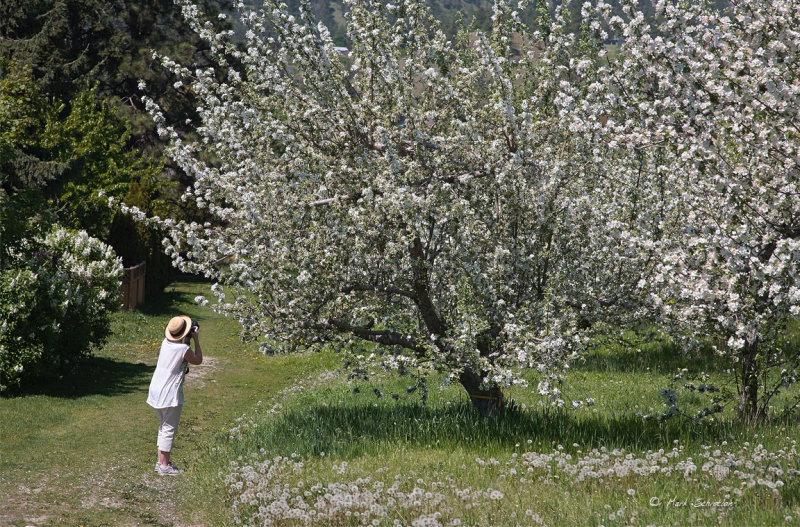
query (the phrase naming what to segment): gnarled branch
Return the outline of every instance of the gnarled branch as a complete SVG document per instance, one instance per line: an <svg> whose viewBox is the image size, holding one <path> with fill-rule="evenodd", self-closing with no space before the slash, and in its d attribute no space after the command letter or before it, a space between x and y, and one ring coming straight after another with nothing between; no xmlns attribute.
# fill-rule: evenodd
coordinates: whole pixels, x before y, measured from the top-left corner
<svg viewBox="0 0 800 527"><path fill-rule="evenodd" d="M307 327L311 329L342 332L351 334L362 339L384 345L399 346L412 351L419 357L423 357L426 353L426 348L420 344L417 340L409 336L390 330L377 330L371 329L371 326L357 326L340 319L329 318L324 322L320 323L310 324Z"/></svg>

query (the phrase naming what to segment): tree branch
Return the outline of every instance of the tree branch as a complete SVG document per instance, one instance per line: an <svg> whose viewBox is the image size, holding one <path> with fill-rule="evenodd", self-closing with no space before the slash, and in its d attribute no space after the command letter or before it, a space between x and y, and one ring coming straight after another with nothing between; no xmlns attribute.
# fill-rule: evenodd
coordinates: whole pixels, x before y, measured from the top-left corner
<svg viewBox="0 0 800 527"><path fill-rule="evenodd" d="M349 333L362 339L384 345L399 346L411 350L419 357L424 356L427 350L414 339L391 330L374 330L367 326L356 326L339 319L328 318L326 322L307 325L308 329L325 330L329 331L332 330L342 332Z"/></svg>
<svg viewBox="0 0 800 527"><path fill-rule="evenodd" d="M416 296L414 292L391 286L383 286L368 284L348 284L342 288L342 293L347 294L353 291L370 291L383 292L391 294L394 294L406 297L416 301Z"/></svg>
<svg viewBox="0 0 800 527"><path fill-rule="evenodd" d="M430 297L430 285L424 252L420 238L418 236L414 238L409 249L413 274L413 288L415 297L415 301L420 311L421 316L429 331L438 336L445 336L447 332L446 325L437 312Z"/></svg>

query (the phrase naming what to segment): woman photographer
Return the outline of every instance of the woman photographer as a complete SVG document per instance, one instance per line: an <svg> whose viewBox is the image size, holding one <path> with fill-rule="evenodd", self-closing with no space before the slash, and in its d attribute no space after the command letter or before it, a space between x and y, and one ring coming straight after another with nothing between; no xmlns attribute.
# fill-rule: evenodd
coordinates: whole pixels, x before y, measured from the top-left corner
<svg viewBox="0 0 800 527"><path fill-rule="evenodd" d="M157 444L158 452L158 459L155 471L162 475L175 475L182 472L170 463L170 454L184 402L183 385L189 364L198 365L202 363L203 358L198 336L200 327L187 316L183 315L171 318L165 330L165 338L162 343L156 368L149 389L148 404L155 408L160 421ZM194 350L189 345L193 340Z"/></svg>

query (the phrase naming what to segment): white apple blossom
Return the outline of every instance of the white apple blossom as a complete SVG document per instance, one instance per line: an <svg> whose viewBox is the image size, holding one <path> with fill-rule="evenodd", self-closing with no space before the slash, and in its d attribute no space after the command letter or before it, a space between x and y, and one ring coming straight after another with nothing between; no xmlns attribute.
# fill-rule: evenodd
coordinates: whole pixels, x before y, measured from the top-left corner
<svg viewBox="0 0 800 527"><path fill-rule="evenodd" d="M691 344L717 339L723 355L734 363L738 385L738 409L745 418L763 416L772 398L784 386L797 380L799 350L785 347L785 324L800 312L797 290L800 255L800 3L792 0L735 0L722 12L702 3L662 1L656 5L655 26L644 25L633 1L626 4L627 18L605 18L609 27L626 38L618 60L603 68L583 114L573 111L573 129L639 155L642 161L639 172L644 188L661 191L646 196L651 213L661 217L652 238L658 249L658 269L652 280L641 283L648 291L659 319L668 323ZM774 367L786 369L779 375L769 372Z"/></svg>
<svg viewBox="0 0 800 527"><path fill-rule="evenodd" d="M636 304L636 283L648 275L655 246L649 235L661 218L637 199L636 175L642 161L636 156L609 158L585 135L570 128L569 113L585 106L588 93L603 80L594 73L602 51L564 32L563 8L545 37L521 26L514 8L502 0L495 4L491 32L462 33L448 40L421 0L405 0L388 5L376 0L347 0L349 57L340 57L326 29L315 22L304 2L297 17L279 0L267 0L259 13L240 5L246 38L240 47L202 22L197 7L183 1L185 17L213 49L219 67L187 67L162 56L163 62L200 101L197 140L180 137L151 100L148 104L162 136L170 141L169 154L195 181L186 195L214 219L205 225L150 218L168 231L167 250L178 267L217 279L218 309L241 322L246 334L274 347L363 339L383 346L376 354L353 352L351 358L426 372L435 369L455 373L478 407L489 412L502 403L501 386L523 383L526 369L539 372L538 390L556 385L553 378L580 345L578 331L611 310L630 313ZM521 57L511 49L512 35L524 35ZM403 360L383 360L387 353Z"/></svg>

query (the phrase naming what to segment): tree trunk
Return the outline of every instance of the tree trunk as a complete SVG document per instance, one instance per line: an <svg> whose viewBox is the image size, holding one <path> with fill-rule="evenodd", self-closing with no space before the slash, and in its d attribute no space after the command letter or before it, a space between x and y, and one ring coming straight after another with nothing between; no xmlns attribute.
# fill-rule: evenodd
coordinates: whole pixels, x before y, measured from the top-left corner
<svg viewBox="0 0 800 527"><path fill-rule="evenodd" d="M759 381L758 376L759 371L756 361L756 357L758 348L757 343L753 343L746 346L742 351L740 356L741 364L741 382L738 394L738 411L741 418L748 423L753 423L760 417L759 413L758 400Z"/></svg>
<svg viewBox="0 0 800 527"><path fill-rule="evenodd" d="M483 377L474 372L471 368L466 368L459 376L460 382L467 392L474 407L480 414L485 416L497 414L502 410L504 403L502 390L496 386L486 389L481 388Z"/></svg>

